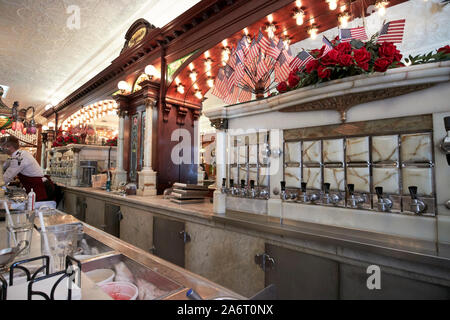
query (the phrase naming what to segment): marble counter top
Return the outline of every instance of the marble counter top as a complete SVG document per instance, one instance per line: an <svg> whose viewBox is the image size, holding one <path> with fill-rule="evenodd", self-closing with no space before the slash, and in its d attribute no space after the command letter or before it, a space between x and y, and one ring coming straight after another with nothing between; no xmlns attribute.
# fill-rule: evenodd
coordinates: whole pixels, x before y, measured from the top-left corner
<svg viewBox="0 0 450 320"><path fill-rule="evenodd" d="M231 297L234 299L245 300L246 298L234 292L186 270L148 253L87 224L79 222L83 224L83 232L113 249L115 251L88 259L82 262L88 262L103 258L109 255L121 254L147 267L161 275L164 276L182 286L180 289L163 298L163 300L187 300L186 293L189 288L193 288L205 299L213 299L223 297ZM82 272L81 278L82 288L82 300L113 300L105 293ZM28 256L24 257L19 257L14 261L20 261L34 257L41 256L41 243L40 234L35 228L33 231L31 248ZM0 248L6 248L6 233L5 222L0 222ZM61 216L61 223L67 222L62 215ZM54 224L60 224L54 221Z"/></svg>
<svg viewBox="0 0 450 320"><path fill-rule="evenodd" d="M432 265L450 270L450 260L434 255L435 243L431 242L386 235L362 230L350 229L285 219L282 225L280 219L268 216L229 211L224 215L213 214L213 204L207 199L204 203L180 205L171 202L161 196L147 197L129 196L125 197L90 188L67 187L68 190L85 195L89 194L93 197L129 206L143 207L154 213L162 214L189 221L208 224L221 228L231 227L240 229L244 233L252 232L260 237L270 239L281 237L283 239L289 238L304 241L312 241L335 246L337 251L339 247L348 247L362 250L395 258L401 258L409 261Z"/></svg>

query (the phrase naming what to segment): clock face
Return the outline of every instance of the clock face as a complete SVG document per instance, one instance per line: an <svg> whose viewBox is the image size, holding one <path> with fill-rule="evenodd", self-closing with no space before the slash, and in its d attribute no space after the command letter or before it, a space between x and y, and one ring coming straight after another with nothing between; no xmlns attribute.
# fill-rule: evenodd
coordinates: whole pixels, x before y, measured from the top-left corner
<svg viewBox="0 0 450 320"><path fill-rule="evenodd" d="M135 32L131 38L128 43L128 46L129 48L134 46L143 40L147 32L147 29L144 27L142 27Z"/></svg>

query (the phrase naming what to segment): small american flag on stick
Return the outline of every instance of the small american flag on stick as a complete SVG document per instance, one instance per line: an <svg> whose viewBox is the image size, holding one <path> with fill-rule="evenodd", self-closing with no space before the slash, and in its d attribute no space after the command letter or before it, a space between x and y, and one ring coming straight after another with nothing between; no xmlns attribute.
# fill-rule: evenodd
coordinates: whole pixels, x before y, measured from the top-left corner
<svg viewBox="0 0 450 320"><path fill-rule="evenodd" d="M354 39L359 40L368 40L368 37L365 30L365 27L355 27L357 28L343 29L339 29L339 37L341 42L349 42Z"/></svg>
<svg viewBox="0 0 450 320"><path fill-rule="evenodd" d="M304 50L301 52L291 61L290 66L292 70L298 68L300 69L303 65L304 66L310 61L314 59L314 57L306 51Z"/></svg>
<svg viewBox="0 0 450 320"><path fill-rule="evenodd" d="M323 42L325 46L325 49L321 57L319 58L321 58L327 55L329 51L330 52L334 48L331 42L324 36L323 37L322 43Z"/></svg>
<svg viewBox="0 0 450 320"><path fill-rule="evenodd" d="M405 25L406 21L405 19L400 19L402 20L397 20L393 21L383 24L383 26L379 34L379 36L377 42L380 43L386 42L395 43L402 43L403 39Z"/></svg>

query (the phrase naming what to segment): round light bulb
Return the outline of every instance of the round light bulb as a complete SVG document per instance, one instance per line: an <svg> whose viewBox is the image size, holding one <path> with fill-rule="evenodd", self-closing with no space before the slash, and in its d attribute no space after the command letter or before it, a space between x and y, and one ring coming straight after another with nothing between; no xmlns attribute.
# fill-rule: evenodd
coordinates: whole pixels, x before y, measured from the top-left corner
<svg viewBox="0 0 450 320"><path fill-rule="evenodd" d="M329 9L331 10L335 10L337 7L337 1L335 0L330 0L326 1L329 3Z"/></svg>
<svg viewBox="0 0 450 320"><path fill-rule="evenodd" d="M128 83L125 81L120 81L118 84L118 89L124 91L128 91L129 87Z"/></svg>
<svg viewBox="0 0 450 320"><path fill-rule="evenodd" d="M158 78L159 76L159 74L156 68L152 65L148 65L145 69L145 72L148 76Z"/></svg>

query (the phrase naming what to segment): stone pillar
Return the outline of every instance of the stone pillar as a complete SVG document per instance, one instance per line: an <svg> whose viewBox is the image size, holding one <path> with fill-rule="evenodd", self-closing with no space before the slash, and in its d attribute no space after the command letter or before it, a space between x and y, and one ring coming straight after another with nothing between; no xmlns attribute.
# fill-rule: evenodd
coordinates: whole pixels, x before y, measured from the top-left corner
<svg viewBox="0 0 450 320"><path fill-rule="evenodd" d="M226 213L226 194L221 193L222 183L223 179L227 178L226 174L227 162L227 152L226 154L227 146L227 137L228 121L225 119L220 119L212 121L212 125L217 129L216 136L216 190L214 193L214 213L222 215Z"/></svg>
<svg viewBox="0 0 450 320"><path fill-rule="evenodd" d="M47 147L47 143L48 142L44 141L42 143L41 157L40 161L41 165L41 167L44 171L46 168L46 161Z"/></svg>
<svg viewBox="0 0 450 320"><path fill-rule="evenodd" d="M195 144L194 149L195 155L194 153L195 160L194 158L194 163L198 165L197 176L197 184L201 186L205 185L204 184L204 179L205 173L202 167L201 166L202 162L201 155L201 150L203 149L202 144L201 137L200 122L198 119L194 124Z"/></svg>
<svg viewBox="0 0 450 320"><path fill-rule="evenodd" d="M152 150L153 146L152 142L153 132L153 116L154 108L156 105L156 100L149 98L146 101L145 129L144 144L144 165L143 169L139 173L139 184L137 192L137 195L142 196L153 196L157 195L156 182L157 184L157 173L153 171L152 164Z"/></svg>
<svg viewBox="0 0 450 320"><path fill-rule="evenodd" d="M127 183L127 173L124 169L124 138L125 120L126 112L121 111L119 114L119 136L118 140L117 163L117 167L113 175L113 179L114 181L113 186L117 189L121 183Z"/></svg>
<svg viewBox="0 0 450 320"><path fill-rule="evenodd" d="M72 175L70 179L70 186L71 186L75 187L79 185L80 177L80 172L79 168L80 164L80 153L81 149L79 148L74 148L72 149L73 155L73 160Z"/></svg>

